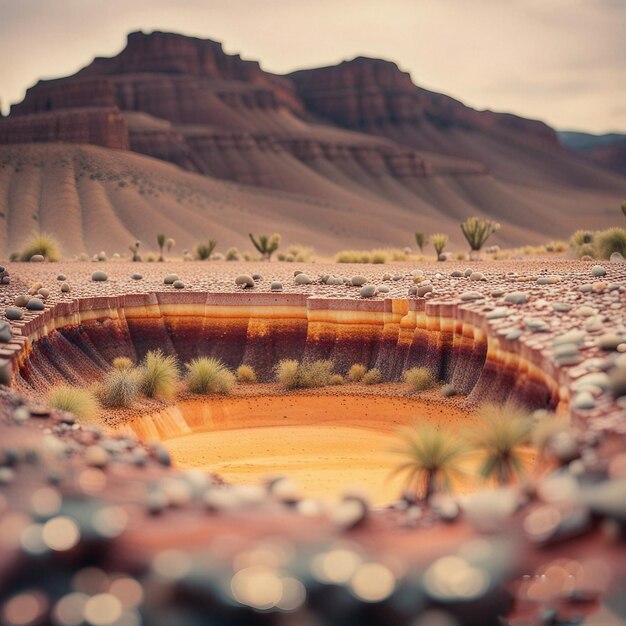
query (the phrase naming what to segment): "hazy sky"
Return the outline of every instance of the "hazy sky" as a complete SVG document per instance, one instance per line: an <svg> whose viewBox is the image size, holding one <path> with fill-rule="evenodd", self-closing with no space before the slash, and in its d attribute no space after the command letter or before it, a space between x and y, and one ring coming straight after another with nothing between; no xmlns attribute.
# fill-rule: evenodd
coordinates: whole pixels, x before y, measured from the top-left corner
<svg viewBox="0 0 626 626"><path fill-rule="evenodd" d="M120 51L130 30L169 30L223 41L226 51L261 61L263 69L280 73L301 68L332 64L361 54L395 60L403 70L409 71L416 84L457 97L473 107L512 112L544 120L557 128L589 130L595 132L626 131L626 0L0 0L0 101L5 114L10 103L22 100L26 88L40 79L71 74L97 55L110 56Z"/></svg>

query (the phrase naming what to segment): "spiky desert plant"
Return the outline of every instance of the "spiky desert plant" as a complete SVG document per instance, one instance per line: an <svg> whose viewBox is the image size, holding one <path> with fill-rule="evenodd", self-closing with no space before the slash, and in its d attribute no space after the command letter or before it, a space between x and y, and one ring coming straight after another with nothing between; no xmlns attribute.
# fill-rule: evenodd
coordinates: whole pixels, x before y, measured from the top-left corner
<svg viewBox="0 0 626 626"><path fill-rule="evenodd" d="M440 257L447 244L449 239L448 235L441 233L436 233L431 235L429 240L434 249L436 253L438 258Z"/></svg>
<svg viewBox="0 0 626 626"><path fill-rule="evenodd" d="M257 383L257 377L255 371L252 366L243 364L238 367L236 371L236 375L238 383Z"/></svg>
<svg viewBox="0 0 626 626"><path fill-rule="evenodd" d="M382 374L378 368L372 368L364 374L361 380L362 383L368 385L378 384L382 382Z"/></svg>
<svg viewBox="0 0 626 626"><path fill-rule="evenodd" d="M404 372L404 379L412 391L419 392L426 390L434 386L435 382L435 379L432 373L426 367L414 367Z"/></svg>
<svg viewBox="0 0 626 626"><path fill-rule="evenodd" d="M138 373L139 386L142 393L151 398L158 398L169 399L173 397L177 383L179 378L178 365L176 358L170 355L166 355L159 349L147 352L139 368Z"/></svg>
<svg viewBox="0 0 626 626"><path fill-rule="evenodd" d="M424 246L429 242L427 242L425 234L422 232L415 232L415 237L416 243L420 251L422 254Z"/></svg>
<svg viewBox="0 0 626 626"><path fill-rule="evenodd" d="M43 232L37 232L32 235L20 253L20 261L29 261L35 255L42 255L48 262L57 262L60 258L60 245L57 239L51 234Z"/></svg>
<svg viewBox="0 0 626 626"><path fill-rule="evenodd" d="M139 256L138 252L140 245L140 241L136 240L134 243L129 246L129 250L131 251L132 255L132 260L133 262L137 262L141 261L141 257Z"/></svg>
<svg viewBox="0 0 626 626"><path fill-rule="evenodd" d="M139 393L139 389L138 378L136 370L134 369L112 369L106 376L100 389L101 401L104 406L115 408L126 408L132 406Z"/></svg>
<svg viewBox="0 0 626 626"><path fill-rule="evenodd" d="M450 489L452 480L463 475L462 462L467 452L466 446L457 436L446 431L424 424L418 424L412 428L405 428L400 433L402 442L394 451L404 457L405 461L399 464L392 474L405 473L407 488L414 491L418 497L427 500L436 492Z"/></svg>
<svg viewBox="0 0 626 626"><path fill-rule="evenodd" d="M358 363L354 363L350 368L347 373L347 377L349 381L355 383L361 381L363 377L367 372L367 368L365 365Z"/></svg>
<svg viewBox="0 0 626 626"><path fill-rule="evenodd" d="M159 263L164 261L163 251L165 246L166 240L166 235L161 233L157 235L157 242L160 252L160 254L158 259Z"/></svg>
<svg viewBox="0 0 626 626"><path fill-rule="evenodd" d="M532 419L524 409L510 403L503 405L487 404L482 406L479 411L479 422L468 429L466 437L474 449L478 451L482 458L480 474L484 480L494 479L500 485L509 484L513 479L523 476L525 470L522 455L524 446L529 443L532 430Z"/></svg>
<svg viewBox="0 0 626 626"><path fill-rule="evenodd" d="M490 236L500 229L500 224L492 220L480 218L473 216L468 218L465 222L461 224L461 229L472 251L479 252Z"/></svg>
<svg viewBox="0 0 626 626"><path fill-rule="evenodd" d="M626 257L626 230L618 227L614 227L597 233L595 239L595 246L598 257L608 259L615 251Z"/></svg>
<svg viewBox="0 0 626 626"><path fill-rule="evenodd" d="M299 365L298 361L290 359L283 359L274 368L276 379L285 389L294 389L298 387L298 377Z"/></svg>
<svg viewBox="0 0 626 626"><path fill-rule="evenodd" d="M257 251L261 254L263 258L269 261L273 253L278 249L281 238L280 234L276 233L270 236L264 235L260 235L256 237L250 232L249 237Z"/></svg>
<svg viewBox="0 0 626 626"><path fill-rule="evenodd" d="M128 357L122 356L121 357L117 357L113 360L112 364L113 368L117 369L124 370L130 369L134 367L134 361Z"/></svg>
<svg viewBox="0 0 626 626"><path fill-rule="evenodd" d="M195 255L198 260L209 260L215 249L218 243L216 239L209 238L206 243L200 243L196 245L195 251Z"/></svg>
<svg viewBox="0 0 626 626"><path fill-rule="evenodd" d="M193 393L205 395L214 394L226 394L230 393L235 383L235 376L221 360L211 357L201 357L193 360L187 365L186 380L189 390Z"/></svg>
<svg viewBox="0 0 626 626"><path fill-rule="evenodd" d="M95 396L91 391L67 385L59 385L52 388L48 395L48 399L49 405L53 408L71 413L81 422L89 423L96 420L99 412L99 404Z"/></svg>

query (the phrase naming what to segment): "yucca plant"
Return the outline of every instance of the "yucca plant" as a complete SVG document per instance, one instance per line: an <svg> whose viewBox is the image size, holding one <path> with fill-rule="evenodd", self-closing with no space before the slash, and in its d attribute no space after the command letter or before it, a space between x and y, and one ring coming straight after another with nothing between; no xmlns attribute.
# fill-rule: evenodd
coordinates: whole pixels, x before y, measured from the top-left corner
<svg viewBox="0 0 626 626"><path fill-rule="evenodd" d="M440 233L436 233L431 235L429 240L435 251L439 260L450 238L446 234Z"/></svg>
<svg viewBox="0 0 626 626"><path fill-rule="evenodd" d="M425 234L421 232L415 232L415 237L416 243L420 251L421 254L423 251L424 246L428 243L425 237Z"/></svg>
<svg viewBox="0 0 626 626"><path fill-rule="evenodd" d="M426 501L435 493L445 490L449 490L453 479L463 475L462 462L467 452L465 445L456 435L429 425L418 424L414 427L401 430L402 444L393 451L404 457L405 461L399 464L392 474L402 473L406 475L406 484L408 489L414 491L416 495Z"/></svg>
<svg viewBox="0 0 626 626"><path fill-rule="evenodd" d="M532 419L525 410L511 403L502 406L491 404L483 405L479 411L479 422L468 429L466 437L474 449L478 451L482 458L480 473L483 479L488 480L492 479L502 486L524 475L523 451L524 447L529 444L532 430Z"/></svg>
<svg viewBox="0 0 626 626"><path fill-rule="evenodd" d="M279 247L281 237L279 233L275 233L271 236L261 235L257 238L252 234L250 232L249 237L255 247L265 260L271 260L271 256Z"/></svg>
<svg viewBox="0 0 626 626"><path fill-rule="evenodd" d="M87 423L95 421L98 415L99 409L99 404L96 398L92 392L86 389L77 388L69 385L60 385L51 389L48 395L48 401L50 406L56 409L71 413L81 422Z"/></svg>
<svg viewBox="0 0 626 626"><path fill-rule="evenodd" d="M193 360L187 365L186 381L189 389L192 393L205 395L214 394L229 394L235 383L235 376L226 366L221 360L210 357L201 357Z"/></svg>
<svg viewBox="0 0 626 626"><path fill-rule="evenodd" d="M147 396L151 398L158 398L169 399L173 397L179 376L177 359L174 356L166 355L159 349L148 352L138 370L138 377L140 390Z"/></svg>
<svg viewBox="0 0 626 626"><path fill-rule="evenodd" d="M43 232L38 232L33 234L20 253L19 257L21 261L29 261L35 255L42 255L48 262L54 262L60 260L60 246L58 240L51 234Z"/></svg>
<svg viewBox="0 0 626 626"><path fill-rule="evenodd" d="M164 261L163 251L166 243L166 238L165 234L158 234L157 237L157 242L160 252L160 254L158 259L159 263Z"/></svg>
<svg viewBox="0 0 626 626"><path fill-rule="evenodd" d="M209 238L206 244L200 243L196 246L195 251L196 258L199 260L209 260L211 257L218 243L216 239Z"/></svg>
<svg viewBox="0 0 626 626"><path fill-rule="evenodd" d="M461 229L469 245L472 252L476 252L480 251L490 236L500 229L500 224L492 220L474 217L469 217L465 222L461 224Z"/></svg>

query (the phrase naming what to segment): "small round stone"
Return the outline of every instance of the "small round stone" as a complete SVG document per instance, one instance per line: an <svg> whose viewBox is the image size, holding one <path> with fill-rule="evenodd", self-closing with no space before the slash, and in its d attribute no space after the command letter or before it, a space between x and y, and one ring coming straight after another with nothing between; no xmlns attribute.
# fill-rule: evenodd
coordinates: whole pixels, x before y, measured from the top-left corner
<svg viewBox="0 0 626 626"><path fill-rule="evenodd" d="M23 311L17 308L11 307L9 307L5 309L5 316L10 320L19 320L23 318Z"/></svg>
<svg viewBox="0 0 626 626"><path fill-rule="evenodd" d="M423 285L418 288L417 291L416 295L419 297L423 297L428 293L430 293L434 291L433 286L431 285Z"/></svg>
<svg viewBox="0 0 626 626"><path fill-rule="evenodd" d="M525 304L528 300L528 294L524 292L519 291L510 293L505 296L505 301L514 304L520 304L518 305Z"/></svg>
<svg viewBox="0 0 626 626"><path fill-rule="evenodd" d="M40 299L36 298L31 298L26 305L27 310L40 311L45 309L45 305L44 304Z"/></svg>
<svg viewBox="0 0 626 626"><path fill-rule="evenodd" d="M270 290L276 292L282 292L283 290L283 286L281 282L276 281L271 283Z"/></svg>
<svg viewBox="0 0 626 626"><path fill-rule="evenodd" d="M44 299L46 299L48 298L50 293L48 289L44 288L42 288L38 290L38 294Z"/></svg>
<svg viewBox="0 0 626 626"><path fill-rule="evenodd" d="M177 289L182 289L186 286L185 285L182 280L178 280L173 283L173 287Z"/></svg>
<svg viewBox="0 0 626 626"><path fill-rule="evenodd" d="M594 267L593 265L591 272L592 276L596 277L600 277L606 275L606 270L603 266L599 265L595 265Z"/></svg>
<svg viewBox="0 0 626 626"><path fill-rule="evenodd" d="M610 262L615 264L624 263L624 258L622 254L617 251L612 253L609 260Z"/></svg>
<svg viewBox="0 0 626 626"><path fill-rule="evenodd" d="M238 275L235 280L235 284L243 286L245 288L254 288L254 281L252 277L248 275Z"/></svg>
<svg viewBox="0 0 626 626"><path fill-rule="evenodd" d="M26 307L32 296L28 295L20 295L16 297L14 301L14 305L18 307Z"/></svg>
<svg viewBox="0 0 626 626"><path fill-rule="evenodd" d="M97 272L93 272L91 277L92 281L99 282L103 282L108 280L108 277L106 273L102 271L95 271Z"/></svg>
<svg viewBox="0 0 626 626"><path fill-rule="evenodd" d="M312 281L308 275L302 272L295 277L295 283L301 285L307 284L311 284L313 282Z"/></svg>
<svg viewBox="0 0 626 626"><path fill-rule="evenodd" d="M0 321L0 342L4 343L8 343L11 339L12 335L11 327L8 323L4 321Z"/></svg>
<svg viewBox="0 0 626 626"><path fill-rule="evenodd" d="M60 281L64 281L66 280L66 276L62 274L58 274L60 275L57 275L57 280Z"/></svg>
<svg viewBox="0 0 626 626"><path fill-rule="evenodd" d="M86 464L93 467L103 468L108 464L109 458L108 452L100 445L91 445L86 448L84 455L84 459Z"/></svg>
<svg viewBox="0 0 626 626"><path fill-rule="evenodd" d="M376 286L371 284L367 284L369 285L365 285L361 288L360 293L361 298L369 298L374 296L376 292Z"/></svg>
<svg viewBox="0 0 626 626"><path fill-rule="evenodd" d="M60 288L61 292L65 293L69 293L71 290L71 288L69 284L67 283L63 283Z"/></svg>
<svg viewBox="0 0 626 626"><path fill-rule="evenodd" d="M367 283L367 279L363 276L354 276L351 280L351 284L354 286L362 286L366 284Z"/></svg>
<svg viewBox="0 0 626 626"><path fill-rule="evenodd" d="M262 281L263 278L261 274L256 273L252 275L252 277L255 282Z"/></svg>
<svg viewBox="0 0 626 626"><path fill-rule="evenodd" d="M172 285L180 278L175 274L171 274L164 277L164 284L168 285Z"/></svg>
<svg viewBox="0 0 626 626"><path fill-rule="evenodd" d="M40 263L45 261L44 255L36 254L30 257L30 262L36 263Z"/></svg>
<svg viewBox="0 0 626 626"><path fill-rule="evenodd" d="M133 275L132 273L131 279L134 280L139 281L137 280L142 280L143 277L142 274L138 273L134 273Z"/></svg>

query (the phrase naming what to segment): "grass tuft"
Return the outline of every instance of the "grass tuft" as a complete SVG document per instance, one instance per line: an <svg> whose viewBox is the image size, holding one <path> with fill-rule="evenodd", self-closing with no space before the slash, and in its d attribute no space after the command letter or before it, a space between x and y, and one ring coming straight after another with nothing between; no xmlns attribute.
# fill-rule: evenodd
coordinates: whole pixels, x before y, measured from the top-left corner
<svg viewBox="0 0 626 626"><path fill-rule="evenodd" d="M60 261L60 245L58 241L53 235L43 232L41 233L35 233L27 243L20 253L19 257L21 261L30 261L31 257L35 255L42 255L47 261L52 262Z"/></svg>
<svg viewBox="0 0 626 626"><path fill-rule="evenodd" d="M323 387L329 385L333 374L334 364L332 360L319 360L308 363L301 364L294 360L281 360L275 368L276 377L278 382L286 389L309 388Z"/></svg>
<svg viewBox="0 0 626 626"><path fill-rule="evenodd" d="M100 391L101 395L101 401L104 406L114 408L127 408L131 406L139 394L139 386L137 372L133 369L112 369L106 376Z"/></svg>
<svg viewBox="0 0 626 626"><path fill-rule="evenodd" d="M238 383L257 383L257 377L254 369L249 365L244 364L238 367L236 371L236 375Z"/></svg>
<svg viewBox="0 0 626 626"><path fill-rule="evenodd" d="M126 370L131 369L135 366L133 360L128 357L121 356L123 357L117 357L113 360L112 364L113 368L121 370Z"/></svg>
<svg viewBox="0 0 626 626"><path fill-rule="evenodd" d="M435 379L431 372L426 367L414 367L404 372L404 379L413 392L420 392L433 387L435 383Z"/></svg>
<svg viewBox="0 0 626 626"><path fill-rule="evenodd" d="M358 363L354 363L350 368L348 372L347 377L349 381L355 383L361 381L363 377L367 371L367 367L364 365Z"/></svg>
<svg viewBox="0 0 626 626"><path fill-rule="evenodd" d="M138 370L139 384L140 389L147 397L169 399L173 397L179 377L177 359L173 356L167 356L160 350L155 350L147 353L141 365Z"/></svg>
<svg viewBox="0 0 626 626"><path fill-rule="evenodd" d="M383 379L382 374L379 369L373 368L366 372L360 381L364 384L369 385L377 384L381 383Z"/></svg>
<svg viewBox="0 0 626 626"><path fill-rule="evenodd" d="M99 404L95 396L91 391L67 385L60 385L51 389L48 396L48 401L50 406L56 409L72 413L80 422L89 423L96 421L99 411Z"/></svg>
<svg viewBox="0 0 626 626"><path fill-rule="evenodd" d="M235 382L235 376L225 365L221 360L210 357L201 357L193 360L187 365L186 381L189 389L192 393L204 395L215 394L221 394L225 395L231 392Z"/></svg>

